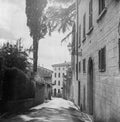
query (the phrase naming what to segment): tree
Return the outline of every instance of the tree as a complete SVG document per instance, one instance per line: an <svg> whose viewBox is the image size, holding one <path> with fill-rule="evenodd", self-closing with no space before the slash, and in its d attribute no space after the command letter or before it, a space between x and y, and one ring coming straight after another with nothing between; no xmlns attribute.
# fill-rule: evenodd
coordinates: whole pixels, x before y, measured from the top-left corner
<svg viewBox="0 0 120 122"><path fill-rule="evenodd" d="M10 44L8 41L7 43L2 46L4 47L1 47L0 52L0 57L3 57L4 61L4 63L5 67L6 67L10 68L15 67L25 72L26 72L26 69L29 63L27 59L28 58L28 54L26 52L23 48L24 47L17 47L17 44Z"/></svg>
<svg viewBox="0 0 120 122"><path fill-rule="evenodd" d="M62 31L63 33L67 31L66 30L70 29L70 27L72 27L75 20L76 14L75 0L49 0L49 2L52 2L52 6L51 4L47 9L45 13L46 19L47 17L46 22L47 23L49 30L50 35L52 31L53 32L56 29L58 29L59 33L60 32Z"/></svg>
<svg viewBox="0 0 120 122"><path fill-rule="evenodd" d="M44 19L42 17L43 12L45 7L47 3L47 0L26 0L26 8L27 24L28 28L29 26L30 31L30 35L33 39L33 69L34 73L37 72L37 66L38 52L38 48L39 40L44 37L47 32L47 28L44 22Z"/></svg>

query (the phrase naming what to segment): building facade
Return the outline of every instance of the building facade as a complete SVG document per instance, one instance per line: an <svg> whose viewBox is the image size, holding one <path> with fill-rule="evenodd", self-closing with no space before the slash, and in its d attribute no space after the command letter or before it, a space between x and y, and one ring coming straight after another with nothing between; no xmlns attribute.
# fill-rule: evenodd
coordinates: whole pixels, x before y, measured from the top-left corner
<svg viewBox="0 0 120 122"><path fill-rule="evenodd" d="M120 108L119 110L120 104L120 1L118 0L81 0L77 6L77 20L74 28L73 27L72 52L72 79L73 93L72 97L73 97L75 103L79 105L82 111L86 112L92 115L96 122L120 122ZM80 0L75 0L77 2Z"/></svg>
<svg viewBox="0 0 120 122"><path fill-rule="evenodd" d="M63 88L63 76L66 75L66 71L67 69L70 65L70 63L68 62L63 62L65 63L56 64L52 65L53 69L52 79L53 89L52 87L53 91L53 96L62 96Z"/></svg>

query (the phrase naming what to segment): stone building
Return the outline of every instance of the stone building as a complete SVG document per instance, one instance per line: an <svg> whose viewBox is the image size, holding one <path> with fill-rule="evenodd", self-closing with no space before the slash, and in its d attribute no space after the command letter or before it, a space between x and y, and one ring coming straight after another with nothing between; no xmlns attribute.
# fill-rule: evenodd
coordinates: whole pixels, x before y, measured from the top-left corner
<svg viewBox="0 0 120 122"><path fill-rule="evenodd" d="M53 89L52 87L53 91L53 96L62 96L63 86L63 76L66 75L66 71L69 66L70 66L70 62L63 62L65 63L61 63L52 65L53 69L52 79Z"/></svg>
<svg viewBox="0 0 120 122"><path fill-rule="evenodd" d="M92 115L96 122L120 122L120 108L119 110L120 104L120 0L76 0L77 4L77 20L73 28L72 51L72 72L73 70L72 79L72 87L73 85L72 97L75 103L79 105L83 111L88 113Z"/></svg>

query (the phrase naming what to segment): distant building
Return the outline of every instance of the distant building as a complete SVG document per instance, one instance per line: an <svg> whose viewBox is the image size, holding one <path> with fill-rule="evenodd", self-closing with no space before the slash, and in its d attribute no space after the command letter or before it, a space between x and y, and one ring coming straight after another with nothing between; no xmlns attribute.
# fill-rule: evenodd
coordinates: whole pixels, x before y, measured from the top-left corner
<svg viewBox="0 0 120 122"><path fill-rule="evenodd" d="M63 76L66 75L66 71L69 66L71 65L70 62L63 62L65 63L56 64L52 65L53 69L52 79L53 89L52 87L53 92L53 96L61 96L62 95L63 85Z"/></svg>

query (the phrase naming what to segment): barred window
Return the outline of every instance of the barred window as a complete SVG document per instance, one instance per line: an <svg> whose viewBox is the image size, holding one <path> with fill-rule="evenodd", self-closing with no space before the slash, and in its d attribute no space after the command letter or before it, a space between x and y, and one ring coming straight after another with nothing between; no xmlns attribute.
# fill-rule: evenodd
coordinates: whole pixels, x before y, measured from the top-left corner
<svg viewBox="0 0 120 122"><path fill-rule="evenodd" d="M92 6L93 8L92 4L93 6L93 2L94 1L90 0L89 5L89 30L93 25L93 13Z"/></svg>
<svg viewBox="0 0 120 122"><path fill-rule="evenodd" d="M100 50L99 51L99 55L98 53L99 57L99 71L101 72L105 72L106 70L106 45L105 47Z"/></svg>
<svg viewBox="0 0 120 122"><path fill-rule="evenodd" d="M86 59L83 59L83 73L86 73Z"/></svg>
<svg viewBox="0 0 120 122"><path fill-rule="evenodd" d="M101 14L101 13L105 7L105 0L99 0L99 14Z"/></svg>

